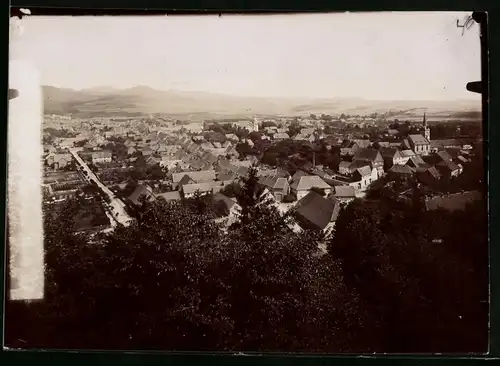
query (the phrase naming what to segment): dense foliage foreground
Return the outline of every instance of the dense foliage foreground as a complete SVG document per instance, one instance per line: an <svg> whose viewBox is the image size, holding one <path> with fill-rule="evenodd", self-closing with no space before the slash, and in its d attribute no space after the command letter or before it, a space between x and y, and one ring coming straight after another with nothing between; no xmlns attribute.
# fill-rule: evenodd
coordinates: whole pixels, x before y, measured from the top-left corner
<svg viewBox="0 0 500 366"><path fill-rule="evenodd" d="M5 340L8 347L39 348L289 351L354 352L483 352L487 350L488 322L487 222L485 204L481 202L468 207L465 212L424 212L416 197L412 204L395 205L389 200L356 200L342 211L337 221L335 233L327 239L310 232L297 234L288 229L288 217L282 218L272 206L258 199L256 180L252 173L245 182L238 199L242 209L240 220L224 235L201 200L190 202L154 202L143 206L132 226L115 230L112 234L91 241L87 235L74 233L73 213L79 202L69 201L56 215L46 215L45 232L46 262L46 295L44 301L29 303L7 303ZM328 241L328 253L320 256L317 249L320 240Z"/></svg>

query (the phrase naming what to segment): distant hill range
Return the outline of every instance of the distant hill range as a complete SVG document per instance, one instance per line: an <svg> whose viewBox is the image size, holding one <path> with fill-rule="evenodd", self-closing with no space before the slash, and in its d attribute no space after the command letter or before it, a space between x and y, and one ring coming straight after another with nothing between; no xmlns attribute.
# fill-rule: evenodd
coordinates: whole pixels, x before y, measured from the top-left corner
<svg viewBox="0 0 500 366"><path fill-rule="evenodd" d="M374 101L352 98L315 99L242 97L202 92L179 91L173 90L163 91L143 86L139 86L121 90L108 87L101 87L79 90L66 89L43 85L44 103L44 113L49 114L70 114L81 117L144 115L159 113L168 115L175 118L204 119L223 117L228 118L236 118L252 116L294 115L333 114L369 115L375 112L380 113L391 112L392 118L420 117L425 109L429 117L438 116L448 118L481 119L481 102L473 100L439 101Z"/></svg>

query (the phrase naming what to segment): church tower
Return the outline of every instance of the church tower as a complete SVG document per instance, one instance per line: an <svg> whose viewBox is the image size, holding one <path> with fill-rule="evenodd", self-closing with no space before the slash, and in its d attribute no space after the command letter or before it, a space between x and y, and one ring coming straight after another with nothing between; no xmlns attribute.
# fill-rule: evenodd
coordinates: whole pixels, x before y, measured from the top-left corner
<svg viewBox="0 0 500 366"><path fill-rule="evenodd" d="M430 129L427 124L426 117L426 115L424 111L423 120L424 136L429 142L430 140Z"/></svg>
<svg viewBox="0 0 500 366"><path fill-rule="evenodd" d="M253 131L258 131L260 126L260 120L258 118L254 117L252 123L252 127Z"/></svg>

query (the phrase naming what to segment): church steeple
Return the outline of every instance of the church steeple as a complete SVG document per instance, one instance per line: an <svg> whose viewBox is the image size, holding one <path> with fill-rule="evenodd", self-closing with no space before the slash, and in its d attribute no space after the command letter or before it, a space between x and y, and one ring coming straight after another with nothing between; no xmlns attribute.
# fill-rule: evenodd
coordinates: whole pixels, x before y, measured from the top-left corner
<svg viewBox="0 0 500 366"><path fill-rule="evenodd" d="M424 136L429 142L430 140L430 129L427 124L426 115L425 111L424 110L423 121Z"/></svg>

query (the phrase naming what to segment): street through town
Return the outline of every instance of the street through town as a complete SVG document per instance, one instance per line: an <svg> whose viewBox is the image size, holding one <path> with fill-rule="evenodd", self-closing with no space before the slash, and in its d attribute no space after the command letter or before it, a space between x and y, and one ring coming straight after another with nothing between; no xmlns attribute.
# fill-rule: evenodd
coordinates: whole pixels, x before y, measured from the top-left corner
<svg viewBox="0 0 500 366"><path fill-rule="evenodd" d="M115 195L107 186L103 184L92 170L88 166L78 154L77 149L69 149L69 151L78 164L83 168L84 172L86 172L89 180L94 181L99 188L109 197L108 210L111 214L113 219L118 223L122 225L127 226L131 223L132 219L128 214L125 209L125 205L123 201L115 196Z"/></svg>

